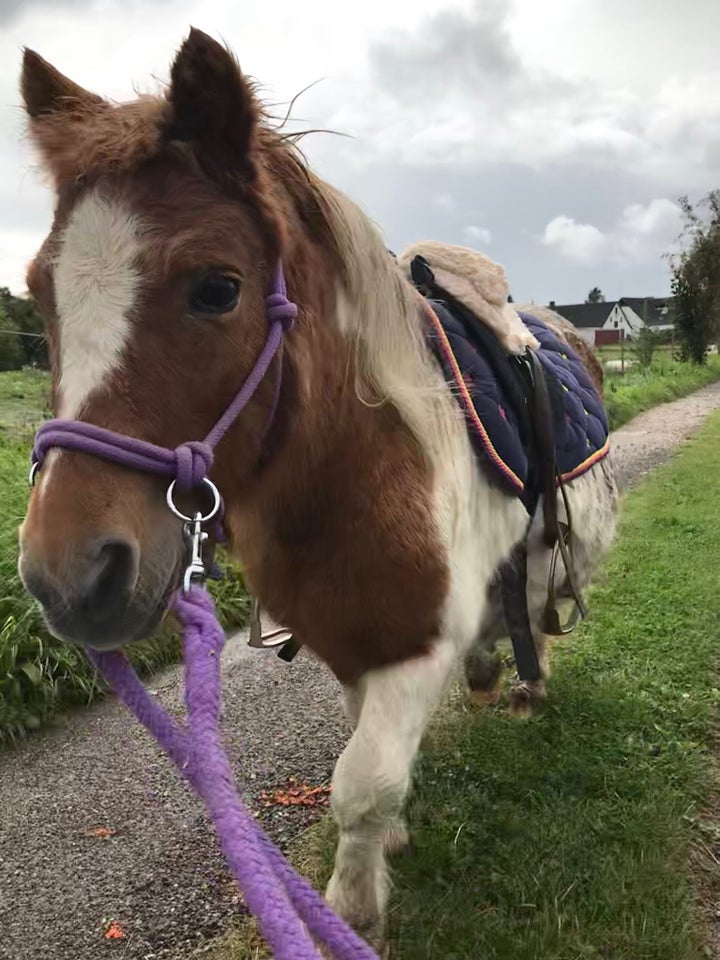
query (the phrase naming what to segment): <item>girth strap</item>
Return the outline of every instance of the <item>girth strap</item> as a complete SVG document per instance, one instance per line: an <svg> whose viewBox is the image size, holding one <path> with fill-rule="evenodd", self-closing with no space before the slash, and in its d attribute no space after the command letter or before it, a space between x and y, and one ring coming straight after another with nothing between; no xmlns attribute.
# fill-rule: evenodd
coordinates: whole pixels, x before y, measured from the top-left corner
<svg viewBox="0 0 720 960"><path fill-rule="evenodd" d="M516 670L520 680L531 682L539 680L541 675L539 661L530 623L527 600L527 546L523 541L515 547L510 556L503 564L500 571L500 584L506 623L512 644Z"/></svg>

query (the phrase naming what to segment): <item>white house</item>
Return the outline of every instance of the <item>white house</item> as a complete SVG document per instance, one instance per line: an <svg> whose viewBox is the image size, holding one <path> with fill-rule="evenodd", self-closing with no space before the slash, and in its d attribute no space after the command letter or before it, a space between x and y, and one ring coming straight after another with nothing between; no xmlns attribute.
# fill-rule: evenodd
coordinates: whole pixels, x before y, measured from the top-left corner
<svg viewBox="0 0 720 960"><path fill-rule="evenodd" d="M673 325L669 316L669 299L653 298L622 298L614 304L603 326L603 330L611 330L624 331L625 338L632 338L638 335L641 329L646 325L655 331L673 330Z"/></svg>
<svg viewBox="0 0 720 960"><path fill-rule="evenodd" d="M592 345L618 341L621 337L632 338L637 335L645 324L655 331L673 330L673 325L670 314L670 298L621 298L617 301L563 305L556 305L552 300L548 306L573 323L582 338Z"/></svg>

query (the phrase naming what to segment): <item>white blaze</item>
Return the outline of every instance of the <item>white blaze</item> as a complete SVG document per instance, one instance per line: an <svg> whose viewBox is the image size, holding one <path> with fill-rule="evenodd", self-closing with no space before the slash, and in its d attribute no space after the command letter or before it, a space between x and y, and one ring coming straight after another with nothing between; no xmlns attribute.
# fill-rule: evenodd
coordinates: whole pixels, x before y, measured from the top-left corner
<svg viewBox="0 0 720 960"><path fill-rule="evenodd" d="M94 192L84 197L74 209L64 233L54 272L55 291L60 340L59 415L66 418L76 418L90 395L105 383L112 371L121 367L131 327L129 317L135 302L140 280L140 255L142 251L142 239L139 221L120 204Z"/></svg>

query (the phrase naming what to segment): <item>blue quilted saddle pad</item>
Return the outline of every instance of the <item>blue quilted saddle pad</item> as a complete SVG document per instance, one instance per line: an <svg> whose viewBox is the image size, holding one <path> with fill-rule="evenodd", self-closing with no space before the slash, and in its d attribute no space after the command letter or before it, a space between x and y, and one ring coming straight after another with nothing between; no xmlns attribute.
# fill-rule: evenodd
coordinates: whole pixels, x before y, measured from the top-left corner
<svg viewBox="0 0 720 960"><path fill-rule="evenodd" d="M503 489L527 502L533 502L528 482L532 475L532 442L522 393L516 375L509 367L514 361L503 354L496 339L483 327L478 336L478 323L442 301L428 300L428 341L464 414L473 447L480 463ZM562 481L576 479L607 455L609 448L609 425L602 400L578 354L552 332L543 322L527 313L519 315L541 345L537 354L545 373L553 411L557 467Z"/></svg>

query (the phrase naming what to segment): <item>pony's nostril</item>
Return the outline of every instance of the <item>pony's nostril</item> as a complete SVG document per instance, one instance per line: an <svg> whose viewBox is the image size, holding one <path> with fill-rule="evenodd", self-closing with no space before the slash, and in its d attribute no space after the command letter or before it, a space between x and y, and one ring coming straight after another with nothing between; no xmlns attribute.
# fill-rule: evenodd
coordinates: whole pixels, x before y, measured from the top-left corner
<svg viewBox="0 0 720 960"><path fill-rule="evenodd" d="M85 605L88 616L97 622L105 621L124 606L132 584L135 560L132 545L123 540L108 540L99 545L96 560L85 597Z"/></svg>

